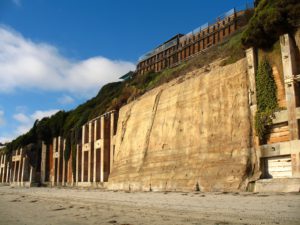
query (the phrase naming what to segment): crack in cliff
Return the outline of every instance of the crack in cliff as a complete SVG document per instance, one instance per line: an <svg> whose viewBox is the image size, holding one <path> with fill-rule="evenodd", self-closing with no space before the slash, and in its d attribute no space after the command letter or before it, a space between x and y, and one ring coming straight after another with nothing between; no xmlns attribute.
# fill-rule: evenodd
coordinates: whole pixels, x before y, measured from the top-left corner
<svg viewBox="0 0 300 225"><path fill-rule="evenodd" d="M158 93L155 98L154 104L152 109L152 113L150 121L150 124L146 134L145 142L143 152L143 157L142 162L138 170L139 171L140 171L143 164L148 151L150 139L150 137L153 127L154 121L157 111L158 106L163 89L161 89Z"/></svg>
<svg viewBox="0 0 300 225"><path fill-rule="evenodd" d="M126 113L124 121L122 121L122 127L121 140L120 145L122 144L126 131L126 129L128 121L129 120L131 116L131 112L134 105L134 103L132 103L129 109Z"/></svg>

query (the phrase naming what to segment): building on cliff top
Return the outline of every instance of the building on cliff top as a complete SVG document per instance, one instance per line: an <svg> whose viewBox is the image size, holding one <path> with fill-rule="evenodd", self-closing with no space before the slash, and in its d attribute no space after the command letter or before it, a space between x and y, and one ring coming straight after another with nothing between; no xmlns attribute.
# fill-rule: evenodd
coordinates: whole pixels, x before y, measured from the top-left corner
<svg viewBox="0 0 300 225"><path fill-rule="evenodd" d="M140 57L137 66L136 72L139 74L144 74L151 71L158 72L167 68L171 68L203 52L212 46L222 42L226 38L247 24L247 20L245 18L245 10L238 11L234 9L232 9L218 17L216 21L212 23L207 23L193 30L185 35L181 34L177 34L151 51Z"/></svg>

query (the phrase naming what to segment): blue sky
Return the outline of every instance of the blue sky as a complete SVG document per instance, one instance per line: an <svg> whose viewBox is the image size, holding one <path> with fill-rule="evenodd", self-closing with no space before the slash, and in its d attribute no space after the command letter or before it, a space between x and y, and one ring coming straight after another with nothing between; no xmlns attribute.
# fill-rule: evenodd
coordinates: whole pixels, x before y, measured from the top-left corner
<svg viewBox="0 0 300 225"><path fill-rule="evenodd" d="M32 125L35 120L52 114L61 109L70 110L95 95L101 87L108 82L117 81L119 76L134 68L139 56L155 47L177 33L187 33L205 23L212 21L218 16L234 7L242 7L252 0L213 0L209 1L189 0L182 1L158 0L62 0L0 0L0 143L10 140L27 131Z"/></svg>

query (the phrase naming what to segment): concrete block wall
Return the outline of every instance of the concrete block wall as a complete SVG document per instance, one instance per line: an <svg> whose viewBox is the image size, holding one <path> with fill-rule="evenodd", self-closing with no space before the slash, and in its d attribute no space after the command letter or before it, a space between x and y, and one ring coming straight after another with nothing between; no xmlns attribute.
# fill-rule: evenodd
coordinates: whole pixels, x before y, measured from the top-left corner
<svg viewBox="0 0 300 225"><path fill-rule="evenodd" d="M25 152L22 148L19 149L14 151L12 157L11 161L10 176L10 185L13 186L32 186L35 182L34 178L35 176L35 168L31 165L29 163L29 159Z"/></svg>
<svg viewBox="0 0 300 225"><path fill-rule="evenodd" d="M118 120L118 112L116 111L112 111L110 114L110 120L111 118L110 125L110 172L111 172L113 165L114 161L114 157L116 141L117 126Z"/></svg>
<svg viewBox="0 0 300 225"><path fill-rule="evenodd" d="M9 183L10 181L10 169L9 164L8 155L2 154L0 156L0 183L5 184Z"/></svg>
<svg viewBox="0 0 300 225"><path fill-rule="evenodd" d="M300 65L295 56L299 54L300 50L295 43L295 38L287 34L280 36L280 42L282 59L284 86L281 94L285 94L285 101L286 109L275 113L273 120L273 125L270 126L270 131L267 137L267 144L261 144L256 141L259 145L254 145L257 151L257 155L259 159L260 163L261 176L262 180L257 180L254 191L300 191L300 139L299 126L300 122L299 85L299 79ZM250 109L252 113L253 117L256 111L255 102L255 91L251 90L249 95L250 97ZM250 86L254 90L255 72L247 72L250 77ZM250 50L247 53L247 58L251 57L255 58L255 54L251 55Z"/></svg>
<svg viewBox="0 0 300 225"><path fill-rule="evenodd" d="M69 160L65 160L65 156L64 156L66 149L66 140L59 136L53 139L53 143L50 145L48 154L52 156L49 159L48 164L51 166L44 168L46 163L45 162L43 166L43 156L42 159L42 167L41 169L45 168L46 172L47 172L48 169L50 172L50 180L51 186L73 186L74 180L73 181L72 162L72 151L71 149L71 154Z"/></svg>
<svg viewBox="0 0 300 225"><path fill-rule="evenodd" d="M82 144L77 146L77 153L76 157L77 161L76 168L76 185L81 186L96 186L100 183L106 182L110 173L113 155L112 149L114 146L114 137L116 130L116 126L117 114L115 111L111 111L92 120L88 122L82 126Z"/></svg>

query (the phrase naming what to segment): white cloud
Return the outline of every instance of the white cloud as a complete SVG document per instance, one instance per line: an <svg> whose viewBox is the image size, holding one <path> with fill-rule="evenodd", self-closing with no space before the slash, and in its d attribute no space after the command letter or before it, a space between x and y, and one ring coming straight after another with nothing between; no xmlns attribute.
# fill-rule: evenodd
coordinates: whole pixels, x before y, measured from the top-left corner
<svg viewBox="0 0 300 225"><path fill-rule="evenodd" d="M15 132L16 134L16 136L18 136L26 133L31 129L32 125L33 124L29 123L27 124L22 124L17 127Z"/></svg>
<svg viewBox="0 0 300 225"><path fill-rule="evenodd" d="M38 119L39 120L40 120L45 117L49 117L54 114L58 112L60 110L56 109L52 109L54 110L48 110L44 111L38 110L34 112L31 116L32 120L34 120L34 121Z"/></svg>
<svg viewBox="0 0 300 225"><path fill-rule="evenodd" d="M4 111L2 110L0 110L0 126L3 126L5 123L4 115Z"/></svg>
<svg viewBox="0 0 300 225"><path fill-rule="evenodd" d="M16 128L13 134L9 134L4 137L0 137L0 142L10 141L16 137L29 131L33 125L36 120L40 120L45 117L49 117L59 111L60 110L54 109L50 110L46 110L44 111L42 110L38 110L31 114L32 115L27 115L24 113L18 113L14 115L13 116L14 119L19 123Z"/></svg>
<svg viewBox="0 0 300 225"><path fill-rule="evenodd" d="M71 96L68 95L65 95L61 96L59 99L58 97L58 102L63 105L71 104L75 101L74 100Z"/></svg>
<svg viewBox="0 0 300 225"><path fill-rule="evenodd" d="M21 123L29 123L31 120L28 116L23 113L19 113L14 115L13 114L13 118L16 120Z"/></svg>
<svg viewBox="0 0 300 225"><path fill-rule="evenodd" d="M2 143L6 143L12 141L15 137L16 136L5 135L5 134L2 136L0 136L0 142Z"/></svg>
<svg viewBox="0 0 300 225"><path fill-rule="evenodd" d="M56 47L43 43L37 43L25 38L20 34L4 26L0 26L0 92L4 93L14 91L17 89L32 89L32 88L49 91L66 91L74 94L78 94L88 97L92 96L98 91L100 87L109 82L117 81L119 77L130 70L135 70L135 65L131 62L116 60L112 60L99 56L80 61L73 61L61 55Z"/></svg>

